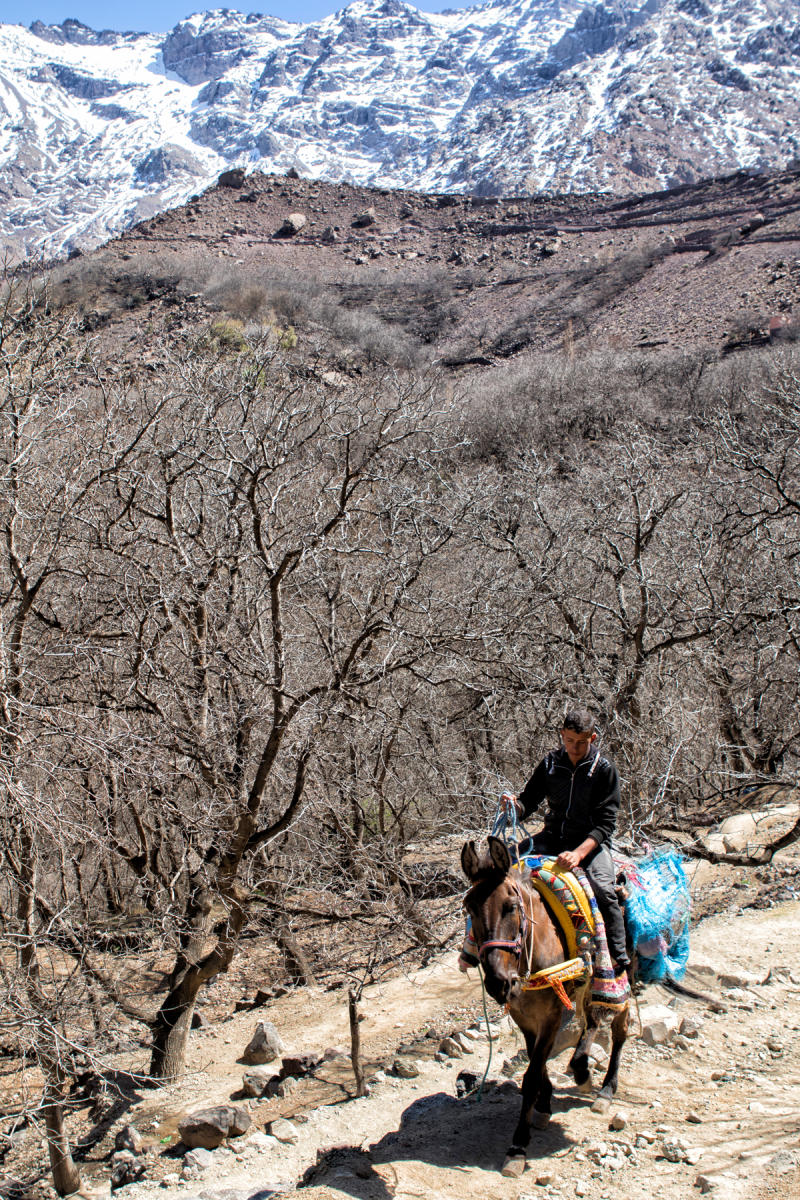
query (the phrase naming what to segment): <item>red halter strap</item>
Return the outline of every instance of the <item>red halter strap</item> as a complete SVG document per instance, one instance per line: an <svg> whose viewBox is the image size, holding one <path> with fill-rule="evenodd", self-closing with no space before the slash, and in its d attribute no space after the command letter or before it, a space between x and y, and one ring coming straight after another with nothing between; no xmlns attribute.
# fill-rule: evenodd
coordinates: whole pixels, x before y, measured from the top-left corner
<svg viewBox="0 0 800 1200"><path fill-rule="evenodd" d="M487 951L494 949L505 949L520 958L526 935L528 924L524 905L521 900L519 884L515 884L515 889L517 896L517 906L520 922L520 930L515 940L486 940L478 949L478 958L482 959Z"/></svg>

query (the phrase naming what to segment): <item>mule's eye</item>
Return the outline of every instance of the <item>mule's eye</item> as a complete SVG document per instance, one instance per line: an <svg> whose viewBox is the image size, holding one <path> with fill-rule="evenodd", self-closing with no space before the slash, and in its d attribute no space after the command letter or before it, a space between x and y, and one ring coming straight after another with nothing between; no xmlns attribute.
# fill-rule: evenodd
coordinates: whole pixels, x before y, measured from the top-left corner
<svg viewBox="0 0 800 1200"><path fill-rule="evenodd" d="M508 901L503 904L502 909L502 916L504 917L512 915L515 910L515 906L513 902Z"/></svg>

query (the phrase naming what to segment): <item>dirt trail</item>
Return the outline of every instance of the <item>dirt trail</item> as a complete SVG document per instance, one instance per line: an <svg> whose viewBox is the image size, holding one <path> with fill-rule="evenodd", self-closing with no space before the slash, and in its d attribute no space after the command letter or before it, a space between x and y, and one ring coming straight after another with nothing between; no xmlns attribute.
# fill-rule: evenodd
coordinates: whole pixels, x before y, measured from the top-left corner
<svg viewBox="0 0 800 1200"><path fill-rule="evenodd" d="M528 1196L685 1200L707 1187L718 1200L757 1200L800 1196L800 968L794 969L800 932L800 903L710 918L694 929L690 979L720 998L727 1012L716 1012L706 1003L647 988L640 1003L666 1002L696 1019L700 1035L666 1047L651 1047L634 1037L625 1049L618 1098L605 1118L590 1111L591 1098L579 1095L564 1071L568 1052L554 1063L554 1117L547 1131L532 1134L528 1168L519 1180L505 1179L498 1172L518 1113L520 1070L511 1082L500 1073L501 1064L521 1047L521 1038L504 1017L483 1099L456 1100L456 1076L464 1068L483 1074L489 1050L485 1039L464 1059L438 1063L431 1056L439 1040L420 1041L406 1052L421 1069L418 1078L380 1077L367 1098L342 1102L350 1074L340 1064L338 1087L334 1070L325 1103L296 1116L297 1144L284 1144L262 1132L265 1122L312 1099L308 1090L268 1105L253 1102L254 1132L213 1153L213 1164L192 1180L179 1180L180 1159L163 1159L151 1168L154 1179L126 1187L123 1200L201 1198L205 1200L260 1200L295 1188L306 1172L320 1160L305 1196L310 1200L440 1197L522 1200ZM468 1025L481 1011L478 980L460 977L451 952L427 968L366 990L362 1032L371 1061L391 1064L397 1046L434 1028L437 1034ZM183 1112L228 1100L240 1085L242 1068L236 1061L259 1015L250 1012L196 1037L190 1054L193 1073L182 1086L146 1096L127 1117L158 1143ZM289 1050L320 1050L349 1041L344 994L308 990L272 1003L262 1014L276 1023ZM624 1130L611 1133L608 1118L621 1109L628 1117ZM765 979L771 966L769 981L736 987L720 976Z"/></svg>

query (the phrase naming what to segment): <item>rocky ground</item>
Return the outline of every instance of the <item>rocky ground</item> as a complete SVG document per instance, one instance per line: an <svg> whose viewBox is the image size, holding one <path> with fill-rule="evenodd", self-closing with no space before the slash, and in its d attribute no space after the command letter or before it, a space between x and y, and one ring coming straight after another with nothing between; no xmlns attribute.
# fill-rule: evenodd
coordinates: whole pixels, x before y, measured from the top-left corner
<svg viewBox="0 0 800 1200"><path fill-rule="evenodd" d="M217 186L181 207L144 222L102 248L57 269L53 276L60 301L77 305L88 328L98 331L119 355L141 356L142 332L187 333L222 312L244 323L269 321L298 330L302 338L323 329L347 370L364 358L429 360L450 371L482 378L513 360L555 349L681 351L707 350L711 354L795 335L800 302L800 169L758 176L745 173L656 194L619 200L600 194L499 199L427 195L254 174L232 186Z"/></svg>

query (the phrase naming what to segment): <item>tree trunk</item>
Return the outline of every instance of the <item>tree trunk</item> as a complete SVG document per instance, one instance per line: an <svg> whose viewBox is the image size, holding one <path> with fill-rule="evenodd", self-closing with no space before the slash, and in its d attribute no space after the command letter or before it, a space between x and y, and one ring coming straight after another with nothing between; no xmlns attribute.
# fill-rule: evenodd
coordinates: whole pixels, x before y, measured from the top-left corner
<svg viewBox="0 0 800 1200"><path fill-rule="evenodd" d="M361 1060L360 1045L360 1017L358 1011L358 998L352 987L349 991L348 1002L349 1019L351 1042L351 1058L356 1084L356 1096L361 1097L368 1095L368 1090L364 1076Z"/></svg>
<svg viewBox="0 0 800 1200"><path fill-rule="evenodd" d="M46 1081L43 1094L42 1109L46 1130L50 1164L55 1188L60 1196L70 1195L81 1188L81 1177L72 1156L68 1137L64 1127L64 1075L57 1063L42 1064L46 1074Z"/></svg>
<svg viewBox="0 0 800 1200"><path fill-rule="evenodd" d="M197 994L202 985L228 969L234 955L245 917L241 894L237 893L232 897L233 904L228 916L215 927L216 945L198 962L187 961L189 948L184 948L171 975L169 991L152 1023L153 1041L151 1054L150 1075L156 1079L170 1081L180 1078L184 1070L186 1046ZM202 897L196 912L197 921L193 931L196 945L199 941L203 918L211 905Z"/></svg>
<svg viewBox="0 0 800 1200"><path fill-rule="evenodd" d="M282 952L286 968L293 983L299 986L312 986L316 983L310 960L295 937L287 920L281 918L275 933L276 942Z"/></svg>
<svg viewBox="0 0 800 1200"><path fill-rule="evenodd" d="M204 981L197 970L189 969L169 991L154 1019L150 1071L152 1077L165 1081L177 1080L183 1074L187 1041L198 991Z"/></svg>

